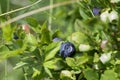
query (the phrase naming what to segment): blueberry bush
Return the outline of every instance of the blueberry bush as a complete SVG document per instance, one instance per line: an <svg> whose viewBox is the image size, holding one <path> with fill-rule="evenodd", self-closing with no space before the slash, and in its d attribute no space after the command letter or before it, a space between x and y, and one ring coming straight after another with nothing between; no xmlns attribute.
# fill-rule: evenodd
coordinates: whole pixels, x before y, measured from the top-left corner
<svg viewBox="0 0 120 80"><path fill-rule="evenodd" d="M0 29L0 61L9 60L15 57L15 63L13 66L13 70L23 69L22 76L23 74L24 78L20 80L120 80L120 0L70 0L65 2L74 1L66 5L54 8L50 8L49 7L50 11L42 11L45 13L33 15L23 17L24 19L13 21L15 22L10 22L11 18L15 17L17 15L26 13L27 9L20 10L12 14L2 15L0 20L1 24ZM63 4L64 0L57 0L55 1L51 0L44 5L49 5L47 3L51 3L54 7L54 4L59 3ZM32 10L36 8L43 6L36 4L27 11ZM30 0L32 3L38 0Z"/></svg>

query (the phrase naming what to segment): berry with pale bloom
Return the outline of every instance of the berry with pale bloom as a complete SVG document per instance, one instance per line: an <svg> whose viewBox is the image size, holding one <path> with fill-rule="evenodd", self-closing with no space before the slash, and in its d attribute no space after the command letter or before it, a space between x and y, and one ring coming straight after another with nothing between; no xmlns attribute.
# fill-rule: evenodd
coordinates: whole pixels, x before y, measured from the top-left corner
<svg viewBox="0 0 120 80"><path fill-rule="evenodd" d="M60 53L63 58L70 57L74 55L76 51L75 47L72 43L68 42L64 42L66 43L61 44L60 51Z"/></svg>
<svg viewBox="0 0 120 80"><path fill-rule="evenodd" d="M53 42L57 42L62 41L62 39L57 37L56 36L53 40Z"/></svg>
<svg viewBox="0 0 120 80"><path fill-rule="evenodd" d="M99 8L95 7L94 9L93 7L93 14L95 15L99 15L101 10L101 8Z"/></svg>
<svg viewBox="0 0 120 80"><path fill-rule="evenodd" d="M22 31L23 29L26 33L30 33L30 26L26 24L23 24L22 27Z"/></svg>
<svg viewBox="0 0 120 80"><path fill-rule="evenodd" d="M105 49L106 44L107 46L108 40L103 40L101 43L100 47L103 49L104 47Z"/></svg>

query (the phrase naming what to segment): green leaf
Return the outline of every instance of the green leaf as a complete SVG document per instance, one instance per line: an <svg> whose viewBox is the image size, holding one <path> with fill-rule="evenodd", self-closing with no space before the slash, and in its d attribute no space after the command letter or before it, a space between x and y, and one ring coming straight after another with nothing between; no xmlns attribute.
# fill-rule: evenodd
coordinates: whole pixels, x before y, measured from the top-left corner
<svg viewBox="0 0 120 80"><path fill-rule="evenodd" d="M37 27L38 23L39 22L35 21L37 20L31 17L27 17L26 20L30 26L31 25L33 27Z"/></svg>
<svg viewBox="0 0 120 80"><path fill-rule="evenodd" d="M76 62L78 63L75 65L79 66L85 63L89 60L89 56L86 54L84 54L84 55L78 58Z"/></svg>
<svg viewBox="0 0 120 80"><path fill-rule="evenodd" d="M34 74L33 72L32 78L36 78L35 77L41 74L41 72L35 68L33 68Z"/></svg>
<svg viewBox="0 0 120 80"><path fill-rule="evenodd" d="M115 64L120 64L120 60L116 60Z"/></svg>
<svg viewBox="0 0 120 80"><path fill-rule="evenodd" d="M17 63L15 67L12 69L17 69L22 67L26 65L28 63L22 62L18 62L20 63Z"/></svg>
<svg viewBox="0 0 120 80"><path fill-rule="evenodd" d="M6 45L1 45L0 48L0 52L5 51L9 51L8 47L4 46Z"/></svg>
<svg viewBox="0 0 120 80"><path fill-rule="evenodd" d="M76 62L74 58L67 57L66 60L66 61L68 65L68 66L73 67L77 66L76 65L75 62Z"/></svg>
<svg viewBox="0 0 120 80"><path fill-rule="evenodd" d="M62 70L60 69L64 68L65 64L63 63L62 58L54 58L54 59L47 61L43 63L44 66L50 69L58 70Z"/></svg>
<svg viewBox="0 0 120 80"><path fill-rule="evenodd" d="M84 75L87 80L99 80L99 76L97 72L91 69L87 69L84 71Z"/></svg>
<svg viewBox="0 0 120 80"><path fill-rule="evenodd" d="M54 33L53 35L52 33L52 38L59 37L63 36L62 35L62 32L60 30L56 30Z"/></svg>
<svg viewBox="0 0 120 80"><path fill-rule="evenodd" d="M23 39L24 43L22 46L23 50L24 49L27 47L29 51L34 51L36 48L38 44L38 43L35 36L32 34L26 34L26 36L24 40Z"/></svg>
<svg viewBox="0 0 120 80"><path fill-rule="evenodd" d="M90 35L91 33L90 28L84 21L77 19L76 18L75 25L75 30L78 31L82 32L82 33Z"/></svg>
<svg viewBox="0 0 120 80"><path fill-rule="evenodd" d="M57 62L62 59L58 58L55 58L55 59L48 61L44 62L43 66L44 64L44 67L46 67L50 69L56 69L60 66L57 66Z"/></svg>
<svg viewBox="0 0 120 80"><path fill-rule="evenodd" d="M6 25L8 26L4 26L2 29L2 31L3 35L2 35L5 40L8 41L12 40L13 36L13 31L10 25Z"/></svg>
<svg viewBox="0 0 120 80"><path fill-rule="evenodd" d="M45 51L46 53L49 52L55 48L59 46L59 48L62 42L54 42L50 43L47 47L46 45Z"/></svg>
<svg viewBox="0 0 120 80"><path fill-rule="evenodd" d="M119 78L120 75L120 64L117 64L115 68L115 72L116 72Z"/></svg>
<svg viewBox="0 0 120 80"><path fill-rule="evenodd" d="M37 41L34 35L30 34L26 34L26 36L25 40L28 44L35 45L33 46L37 45Z"/></svg>
<svg viewBox="0 0 120 80"><path fill-rule="evenodd" d="M100 80L119 80L117 78L117 74L112 70L106 70L104 73L104 75L103 73Z"/></svg>
<svg viewBox="0 0 120 80"><path fill-rule="evenodd" d="M98 62L99 60L99 56L96 52L94 55L94 59L93 62Z"/></svg>
<svg viewBox="0 0 120 80"><path fill-rule="evenodd" d="M27 22L30 26L31 33L40 33L40 31L41 27L36 19L31 17L27 17L29 18L26 18Z"/></svg>
<svg viewBox="0 0 120 80"><path fill-rule="evenodd" d="M45 29L43 30L42 31L41 38L41 42L44 43L50 43L51 42L49 30Z"/></svg>
<svg viewBox="0 0 120 80"><path fill-rule="evenodd" d="M88 39L86 35L83 33L79 31L77 32L72 33L71 38L72 41L78 44L88 43Z"/></svg>
<svg viewBox="0 0 120 80"><path fill-rule="evenodd" d="M41 42L44 43L50 43L51 42L51 38L50 33L46 26L46 23L44 23L41 28Z"/></svg>
<svg viewBox="0 0 120 80"><path fill-rule="evenodd" d="M51 61L47 61L46 63L45 61L43 65L48 68L51 69L52 69L56 68L55 64L56 62Z"/></svg>
<svg viewBox="0 0 120 80"><path fill-rule="evenodd" d="M10 51L4 51L0 52L0 61L1 61L10 57L12 57L22 53L24 51L21 49L16 49L18 50Z"/></svg>
<svg viewBox="0 0 120 80"><path fill-rule="evenodd" d="M53 43L49 44L46 48L45 57L45 61L49 60L50 59L54 58L54 57L57 53L59 51L61 42L57 42L59 43Z"/></svg>
<svg viewBox="0 0 120 80"><path fill-rule="evenodd" d="M15 40L13 45L15 46L15 49L21 48L24 44L25 46L25 44L24 40L18 39L19 40Z"/></svg>
<svg viewBox="0 0 120 80"><path fill-rule="evenodd" d="M51 77L53 77L53 76L50 70L46 67L44 67L46 73Z"/></svg>
<svg viewBox="0 0 120 80"><path fill-rule="evenodd" d="M82 7L79 11L81 16L82 16L82 18L86 20L87 19L89 19L89 17L84 11L86 10L82 10Z"/></svg>

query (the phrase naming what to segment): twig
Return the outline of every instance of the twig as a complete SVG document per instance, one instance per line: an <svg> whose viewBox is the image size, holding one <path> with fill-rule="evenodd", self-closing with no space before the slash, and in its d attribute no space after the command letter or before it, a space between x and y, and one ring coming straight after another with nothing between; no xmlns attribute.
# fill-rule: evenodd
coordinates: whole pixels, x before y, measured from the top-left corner
<svg viewBox="0 0 120 80"><path fill-rule="evenodd" d="M52 8L59 7L65 5L71 4L77 2L79 0L71 0L69 1L68 1L60 3L55 4L52 6L48 5L50 6L47 6L37 9L31 11L26 13L13 18L5 22L0 24L0 28L2 28L2 27L14 22L26 17L40 12L51 9Z"/></svg>
<svg viewBox="0 0 120 80"><path fill-rule="evenodd" d="M52 22L52 17L53 9L52 7L49 11L50 14L49 19L49 25L48 28L50 32L51 30L51 28L52 24L51 26ZM53 0L49 0L50 2L50 7L53 6Z"/></svg>
<svg viewBox="0 0 120 80"><path fill-rule="evenodd" d="M10 9L10 2L11 1L7 0L7 13Z"/></svg>
<svg viewBox="0 0 120 80"><path fill-rule="evenodd" d="M7 60L5 60L5 80L7 80Z"/></svg>
<svg viewBox="0 0 120 80"><path fill-rule="evenodd" d="M1 14L0 13L0 17L6 15L19 11L30 7L42 1L43 0L39 0L34 3L30 5L20 8L14 10ZM7 11L8 11L8 10L7 9Z"/></svg>

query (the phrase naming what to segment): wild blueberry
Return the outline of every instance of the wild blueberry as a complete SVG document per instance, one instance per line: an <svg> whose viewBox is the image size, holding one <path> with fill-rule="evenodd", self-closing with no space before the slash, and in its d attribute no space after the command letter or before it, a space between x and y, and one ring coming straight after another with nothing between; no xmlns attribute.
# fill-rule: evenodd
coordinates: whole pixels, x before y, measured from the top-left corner
<svg viewBox="0 0 120 80"><path fill-rule="evenodd" d="M15 40L19 39L19 38L15 32L13 36L13 37Z"/></svg>
<svg viewBox="0 0 120 80"><path fill-rule="evenodd" d="M63 40L60 38L55 37L53 40L53 42L58 42Z"/></svg>
<svg viewBox="0 0 120 80"><path fill-rule="evenodd" d="M60 50L60 54L63 58L70 57L74 55L76 50L74 45L73 44L69 42L64 42L66 43L61 44Z"/></svg>
<svg viewBox="0 0 120 80"><path fill-rule="evenodd" d="M93 7L93 14L95 15L99 15L100 13L101 8L99 8L95 7L94 9Z"/></svg>

